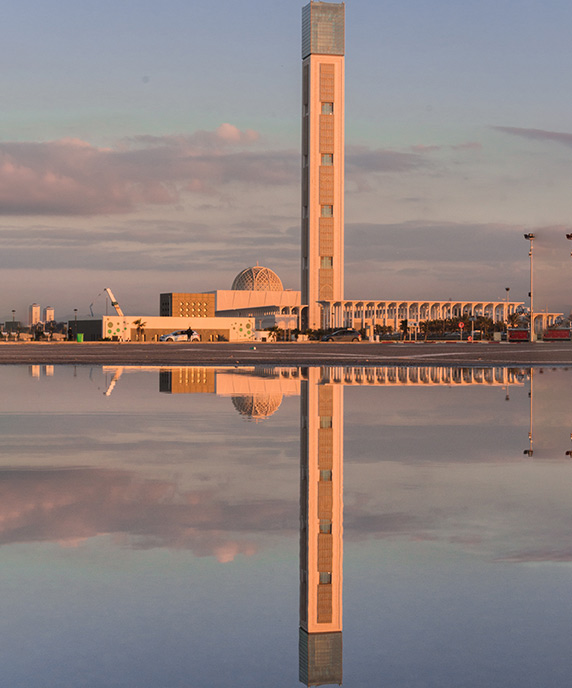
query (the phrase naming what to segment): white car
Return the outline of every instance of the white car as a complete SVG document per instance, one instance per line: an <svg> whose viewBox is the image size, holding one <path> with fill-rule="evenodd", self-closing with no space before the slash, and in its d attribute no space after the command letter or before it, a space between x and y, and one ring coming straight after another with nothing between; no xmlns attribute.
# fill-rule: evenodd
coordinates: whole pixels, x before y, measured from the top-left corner
<svg viewBox="0 0 572 688"><path fill-rule="evenodd" d="M189 335L189 330L179 330L160 336L159 341L164 342L179 341L183 341L200 342L201 340L200 335L195 331L193 329Z"/></svg>

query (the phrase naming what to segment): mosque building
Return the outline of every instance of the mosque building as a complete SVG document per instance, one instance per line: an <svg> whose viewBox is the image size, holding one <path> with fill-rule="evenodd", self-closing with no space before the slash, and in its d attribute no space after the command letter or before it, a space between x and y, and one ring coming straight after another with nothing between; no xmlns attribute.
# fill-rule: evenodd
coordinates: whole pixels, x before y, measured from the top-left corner
<svg viewBox="0 0 572 688"><path fill-rule="evenodd" d="M345 4L312 0L302 11L302 114L301 209L301 329L353 327L367 329L376 325L390 326L396 331L401 321L406 320L415 327L421 320L471 316L487 316L496 321L505 321L522 306L522 302L494 301L463 301L362 299L344 300L344 115ZM551 314L545 314L542 325L551 324Z"/></svg>
<svg viewBox="0 0 572 688"><path fill-rule="evenodd" d="M238 274L229 290L218 290L201 294L161 294L161 316L184 317L205 314L220 317L254 317L257 330L276 327L283 329L322 329L348 327L367 330L371 335L376 325L390 327L396 332L404 319L415 329L422 320L483 316L505 323L512 314L522 311L523 302L479 300L435 300L365 299L349 300L344 298L344 116L345 4L312 0L302 9L302 101L301 198L301 291L285 289L278 275L270 269L258 265L247 268ZM538 314L543 328L551 324L559 314ZM199 311L191 310L196 303L202 303Z"/></svg>
<svg viewBox="0 0 572 688"><path fill-rule="evenodd" d="M421 321L469 317L488 317L494 321L507 323L511 315L523 313L523 302L450 299L446 300L358 299L344 299L344 109L345 3L311 0L302 10L301 216L301 290L285 289L279 276L271 269L257 264L243 270L235 277L230 288L204 292L173 292L160 294L159 316L125 316L115 302L116 315L69 323L74 335L81 333L86 340L108 339L149 341L176 330L194 329L203 341L247 341L258 337L257 331L275 328L294 330L352 328L364 330L371 338L377 325L399 331L401 321L407 320L410 331L416 332ZM534 313L536 331L552 326L562 313ZM36 312L31 310L30 319L36 318ZM39 305L31 306L39 314Z"/></svg>
<svg viewBox="0 0 572 688"><path fill-rule="evenodd" d="M170 317L200 317L204 312L204 317L249 317L255 319L256 330L277 327L285 330L298 328L300 305L300 292L284 288L281 279L274 271L266 267L257 265L242 270L235 278L230 289L201 293L168 293L160 295L160 315Z"/></svg>

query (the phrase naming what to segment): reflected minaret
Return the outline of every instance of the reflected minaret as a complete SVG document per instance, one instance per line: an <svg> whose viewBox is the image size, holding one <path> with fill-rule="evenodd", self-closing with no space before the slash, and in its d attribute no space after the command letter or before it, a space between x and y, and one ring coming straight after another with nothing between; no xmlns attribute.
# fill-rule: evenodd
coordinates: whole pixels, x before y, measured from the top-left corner
<svg viewBox="0 0 572 688"><path fill-rule="evenodd" d="M301 418L300 577L299 679L304 685L313 686L342 683L342 600L343 564L343 385L320 383L320 369L311 368L301 388Z"/></svg>

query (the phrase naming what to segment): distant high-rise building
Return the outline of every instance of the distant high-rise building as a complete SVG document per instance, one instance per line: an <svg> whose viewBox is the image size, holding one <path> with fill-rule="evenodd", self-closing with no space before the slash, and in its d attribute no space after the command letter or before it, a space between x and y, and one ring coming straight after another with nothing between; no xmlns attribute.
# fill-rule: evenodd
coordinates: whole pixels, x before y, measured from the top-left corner
<svg viewBox="0 0 572 688"><path fill-rule="evenodd" d="M40 316L41 308L39 304L33 303L29 307L28 325L32 326L40 322Z"/></svg>
<svg viewBox="0 0 572 688"><path fill-rule="evenodd" d="M44 309L44 315L43 320L45 323L54 321L55 319L55 312L54 307L50 306L46 306Z"/></svg>
<svg viewBox="0 0 572 688"><path fill-rule="evenodd" d="M344 63L345 41L345 4L312 1L302 9L302 52L303 66L302 109L302 240L301 273L302 327L317 328L321 326L319 301L343 300L344 284Z"/></svg>

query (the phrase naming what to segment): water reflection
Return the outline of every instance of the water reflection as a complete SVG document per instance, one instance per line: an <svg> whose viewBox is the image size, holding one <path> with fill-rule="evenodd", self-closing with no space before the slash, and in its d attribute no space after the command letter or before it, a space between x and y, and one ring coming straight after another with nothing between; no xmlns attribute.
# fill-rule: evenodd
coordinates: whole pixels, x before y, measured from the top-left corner
<svg viewBox="0 0 572 688"><path fill-rule="evenodd" d="M300 617L299 648L299 680L309 686L342 683L342 600L343 578L343 386L324 379L319 369L310 369L302 384L300 438Z"/></svg>
<svg viewBox="0 0 572 688"><path fill-rule="evenodd" d="M300 370L293 368L266 370L216 370L205 368L182 368L160 371L160 391L171 393L209 393L231 397L234 406L240 414L254 420L266 419L277 411L284 395L300 395L300 592L299 681L309 686L342 683L343 673L342 611L343 579L343 466L344 426L343 387L430 387L496 387L503 389L506 401L510 401L510 390L529 383L530 423L529 435L530 449L523 452L529 457L533 457L534 405L543 411L544 422L555 417L553 399L571 419L564 389L554 390L557 378L552 375L550 384L535 392L535 372L516 369L494 368L455 369L435 367L398 368L394 367L359 368L322 367ZM477 544L481 536L456 534L452 539ZM521 556L532 559L539 555L529 552ZM415 521L410 517L405 523L411 528ZM546 440L541 446L547 448Z"/></svg>
<svg viewBox="0 0 572 688"><path fill-rule="evenodd" d="M20 397L21 377L10 371L10 399L4 398L4 463L0 485L0 545L56 542L71 550L108 537L106 556L115 559L119 550L190 552L196 557L237 564L226 593L219 584L201 616L199 603L182 620L181 638L199 643L210 618L212 643L225 641L226 660L240 666L236 635L224 636L226 628L237 628L271 654L274 647L286 647L295 634L294 597L286 591L296 575L293 566L281 571L268 559L252 595L239 600L255 568L252 563L240 580L238 563L275 551L278 542L299 535L298 679L306 685L365 685L382 675L393 686L502 685L527 683L526 656L547 656L560 673L568 664L565 654L543 646L569 637L568 573L555 580L536 568L526 575L511 568L499 583L503 565L571 562L569 488L569 458L572 424L572 390L570 370L411 368L293 368L257 369L183 367L179 368L105 368L103 372L35 369ZM84 685L187 686L186 678L134 683L97 677ZM190 685L254 684L256 679L234 670L223 681L204 674ZM292 655L271 666L274 685L292 685ZM543 606L528 610L538 589L544 606L563 612L554 629L542 620ZM499 664L518 653L509 639L531 633L519 668L513 658L503 674ZM342 628L344 528L346 541L346 629ZM299 506L291 467L299 449ZM246 614L243 607L253 606L254 625L234 620ZM536 673L530 685L559 685ZM182 579L196 570L186 559ZM488 673L478 662L484 656L494 670ZM479 648L477 659L464 654L468 647ZM434 633L439 640L437 648L426 645ZM522 595L508 604L513 589ZM342 662L342 629L345 634L345 656ZM209 590L207 580L196 587Z"/></svg>

